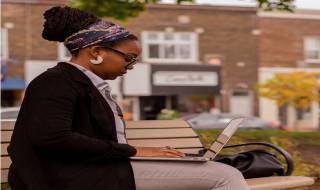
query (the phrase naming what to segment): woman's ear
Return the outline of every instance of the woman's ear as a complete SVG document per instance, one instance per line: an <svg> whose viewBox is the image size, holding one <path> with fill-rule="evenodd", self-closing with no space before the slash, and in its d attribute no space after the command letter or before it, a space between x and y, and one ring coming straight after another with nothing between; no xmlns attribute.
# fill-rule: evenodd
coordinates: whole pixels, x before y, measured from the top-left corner
<svg viewBox="0 0 320 190"><path fill-rule="evenodd" d="M98 46L91 46L89 47L88 48L88 53L91 55L89 56L95 58L99 55L100 47Z"/></svg>

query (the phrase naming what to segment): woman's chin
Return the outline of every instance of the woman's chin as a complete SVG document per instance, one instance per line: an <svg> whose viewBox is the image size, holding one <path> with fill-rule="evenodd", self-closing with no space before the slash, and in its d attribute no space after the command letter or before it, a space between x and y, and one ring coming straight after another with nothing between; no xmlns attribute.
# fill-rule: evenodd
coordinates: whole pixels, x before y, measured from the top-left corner
<svg viewBox="0 0 320 190"><path fill-rule="evenodd" d="M119 77L121 77L125 74L127 73L119 73L121 74L110 76L104 77L104 80L113 80Z"/></svg>

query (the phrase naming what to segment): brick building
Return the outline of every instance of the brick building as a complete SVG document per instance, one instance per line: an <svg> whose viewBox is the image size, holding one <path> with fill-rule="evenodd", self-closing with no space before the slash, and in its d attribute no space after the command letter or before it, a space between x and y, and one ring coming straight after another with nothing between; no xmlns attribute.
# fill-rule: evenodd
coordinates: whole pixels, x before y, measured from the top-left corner
<svg viewBox="0 0 320 190"><path fill-rule="evenodd" d="M276 73L285 73L298 71L315 72L320 73L320 11L308 10L296 10L295 13L259 13L259 25L261 34L259 42L259 60L260 66L258 74L259 82L263 82L272 77ZM298 114L295 109L289 107L286 111L278 109L274 102L262 98L259 100L260 106L259 115L264 118L273 119L277 119L286 112L288 117L285 117L286 122L289 127L297 127L317 129L319 125L319 102L314 102L310 109Z"/></svg>
<svg viewBox="0 0 320 190"><path fill-rule="evenodd" d="M254 35L258 25L255 7L226 7L214 6L192 5L152 5L148 7L148 11L142 13L139 17L129 20L128 24L128 28L137 33L147 33L153 31L158 34L165 33L172 33L187 32L197 36L191 45L194 49L195 58L190 63L195 67L212 64L221 67L221 79L220 83L221 91L214 94L205 94L208 96L214 96L214 106L219 108L226 112L240 113L250 115L255 113L256 108L254 103L255 95L254 90L257 79L257 69L258 65L257 48L257 42L258 36ZM142 61L148 63L166 63L170 64L175 61L160 59L156 60L148 59L148 43L147 35L141 35L144 54L142 56ZM183 68L187 62L184 60L177 60L175 64L179 64Z"/></svg>
<svg viewBox="0 0 320 190"><path fill-rule="evenodd" d="M22 99L24 90L26 85L25 80L25 66L24 68L25 61L33 59L38 60L56 60L57 56L56 45L55 43L49 43L41 38L41 33L43 21L42 16L43 11L55 3L59 3L59 1L34 1L11 0L7 1L2 1L1 8L1 52L1 106L8 106L19 105Z"/></svg>
<svg viewBox="0 0 320 190"><path fill-rule="evenodd" d="M198 112L218 108L223 111L229 111L234 113L253 114L257 113L258 107L254 104L256 97L254 88L257 80L258 60L258 20L255 7L234 7L191 5L157 5L149 5L146 11L135 18L130 18L126 27L140 38L143 49L140 63L121 80L112 81L113 91L133 113L140 113L132 117L136 119L153 119L162 108L170 108L177 109L182 112ZM42 14L47 8L64 1L30 1L2 1L2 19L1 28L7 42L4 46L8 53L5 59L6 70L5 77L2 83L10 79L18 79L23 80L23 85L14 90L8 85L1 89L3 95L1 104L5 106L16 104L21 100L24 88L32 78L44 69L55 64L59 60L65 60L69 56L63 45L43 40L41 36L43 18Z"/></svg>

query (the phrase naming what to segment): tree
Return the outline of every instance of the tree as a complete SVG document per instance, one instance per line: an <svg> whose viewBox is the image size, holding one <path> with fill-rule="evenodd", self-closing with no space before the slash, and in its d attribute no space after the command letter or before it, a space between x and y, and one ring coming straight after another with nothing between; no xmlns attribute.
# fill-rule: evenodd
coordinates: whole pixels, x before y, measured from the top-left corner
<svg viewBox="0 0 320 190"><path fill-rule="evenodd" d="M145 4L152 3L157 3L162 0L74 0L69 3L70 6L91 12L100 17L111 17L123 21L130 17L136 17L141 12L145 10ZM292 11L294 7L293 4L294 0L257 0L259 7L265 10L279 10ZM179 4L186 2L194 3L196 0L176 0L176 3Z"/></svg>
<svg viewBox="0 0 320 190"><path fill-rule="evenodd" d="M144 2L137 0L76 0L78 1L73 1L69 4L72 8L73 7L93 13L97 16L100 17L110 17L123 21L127 19L129 17L134 17L138 16L139 13L145 10L145 6Z"/></svg>
<svg viewBox="0 0 320 190"><path fill-rule="evenodd" d="M264 83L258 84L258 92L260 96L276 101L276 102L279 107L286 105L292 105L298 109L306 109L310 107L313 101L320 101L319 87L318 85L317 76L320 76L319 74L306 72L294 72L292 73L283 73L275 74L274 78L269 80Z"/></svg>
<svg viewBox="0 0 320 190"><path fill-rule="evenodd" d="M284 11L288 11L292 12L294 8L294 4L293 6L294 0L257 0L259 7L263 9L264 10L268 11L277 10Z"/></svg>

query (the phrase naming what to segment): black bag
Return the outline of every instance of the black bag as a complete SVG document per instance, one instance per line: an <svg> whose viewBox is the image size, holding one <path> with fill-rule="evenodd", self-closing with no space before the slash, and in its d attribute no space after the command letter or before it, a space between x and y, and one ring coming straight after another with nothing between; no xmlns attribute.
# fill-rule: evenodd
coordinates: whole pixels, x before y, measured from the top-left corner
<svg viewBox="0 0 320 190"><path fill-rule="evenodd" d="M276 175L283 176L287 176L291 174L294 168L293 163L291 156L288 152L281 148L273 144L269 143L255 142L257 143L249 143L227 146L223 148L231 148L243 146L259 145L264 146L271 148L275 150L279 153L285 158L287 167L285 168L281 163L279 159L276 155L269 152L265 150L255 150L247 151L231 155L219 155L213 160L215 161L224 163L232 166L236 168L241 171L243 175L246 179L250 178L265 177Z"/></svg>

